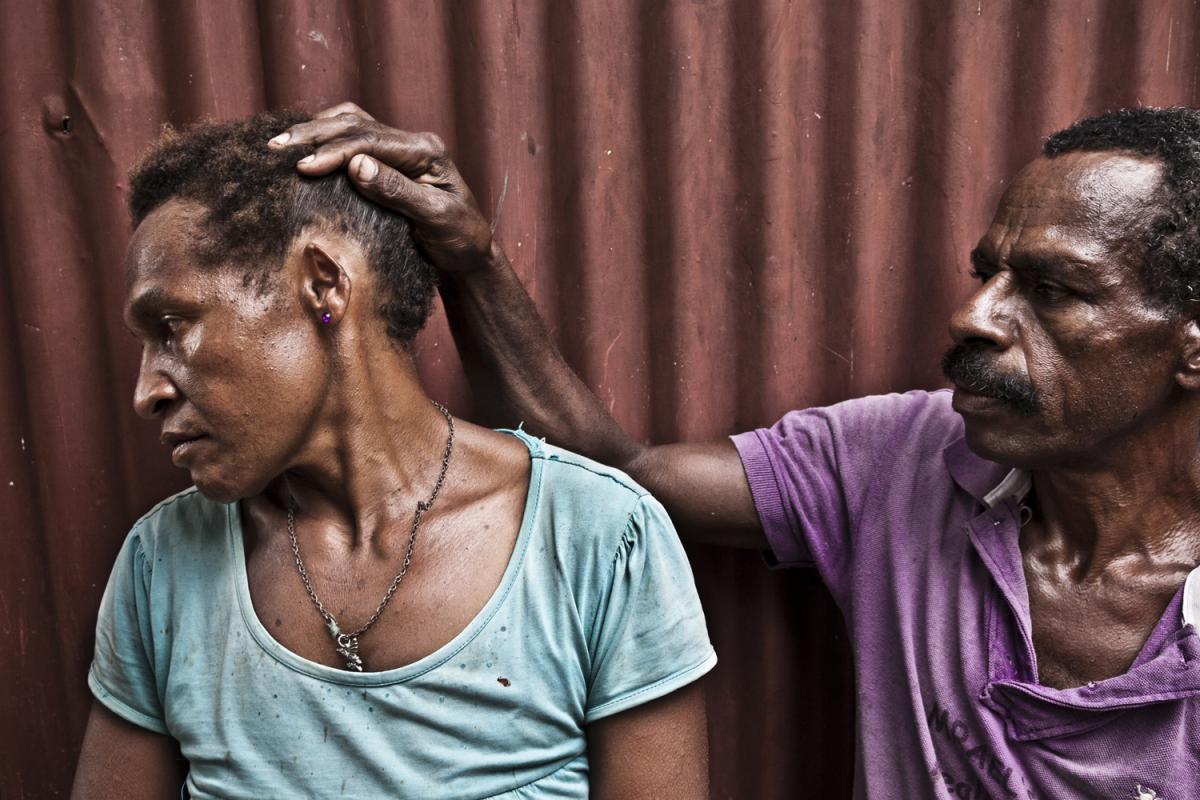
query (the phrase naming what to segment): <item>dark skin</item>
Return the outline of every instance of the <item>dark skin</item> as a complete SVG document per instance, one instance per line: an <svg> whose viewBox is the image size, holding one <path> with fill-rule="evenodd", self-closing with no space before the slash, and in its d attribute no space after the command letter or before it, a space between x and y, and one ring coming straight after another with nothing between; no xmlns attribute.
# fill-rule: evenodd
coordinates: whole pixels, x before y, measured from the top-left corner
<svg viewBox="0 0 1200 800"><path fill-rule="evenodd" d="M1196 501L1200 471L1196 450L1198 333L1194 322L1172 314L1147 298L1138 265L1142 256L1138 225L1161 180L1161 166L1155 161L1107 153L1075 154L1033 161L1014 182L973 255L982 285L951 319L954 340L976 344L994 353L997 369L1029 377L1041 397L1041 413L1025 418L1004 404L956 390L955 407L964 417L971 449L985 457L1032 471L1035 515L1020 534L1041 683L1066 688L1126 672L1175 592L1200 558L1200 504Z"/></svg>
<svg viewBox="0 0 1200 800"><path fill-rule="evenodd" d="M447 421L425 395L408 352L389 337L378 313L372 269L358 243L336 230L313 226L294 241L274 284L261 296L244 287L241 268L203 266L195 256L202 207L174 199L149 214L134 233L127 261L126 323L144 346L133 406L141 416L160 423L175 465L188 469L197 487L210 499L240 502L250 591L257 616L278 642L304 658L334 667L344 666L298 577L286 531L288 497L296 509L296 536L315 589L346 631L371 617L404 558L416 503L427 499L437 478L448 432ZM411 569L384 614L361 639L359 651L369 671L383 671L411 663L449 643L476 616L500 584L520 528L529 484L530 454L519 440L456 419L453 456L437 503L423 518ZM703 690L696 684L588 727L594 793L600 797L707 797L707 747ZM97 704L92 711L75 781L76 798L150 798L176 795L187 769L172 739L135 727ZM629 743L649 739L659 746L633 751Z"/></svg>
<svg viewBox="0 0 1200 800"><path fill-rule="evenodd" d="M1200 429L1200 332L1194 320L1148 299L1142 280L1140 228L1163 177L1159 162L1121 153L1074 153L1032 162L1014 181L972 257L982 283L950 321L953 340L983 349L996 369L1027 378L1043 400L1039 412L1025 417L1006 404L956 387L954 405L963 416L970 448L985 458L1033 472L1032 520L1020 534L1040 682L1063 689L1126 672L1187 574L1200 560L1200 478L1195 431ZM494 383L531 431L628 472L664 502L686 539L723 545L763 548L766 544L738 455L730 443L646 445L630 438L564 362L467 188L436 136L399 131L380 124L351 103L325 111L324 119L295 126L288 135L320 146L314 158L297 168L312 175L345 167L363 194L416 220L422 240L439 249L438 265L454 276L448 307L456 334L474 341Z"/></svg>

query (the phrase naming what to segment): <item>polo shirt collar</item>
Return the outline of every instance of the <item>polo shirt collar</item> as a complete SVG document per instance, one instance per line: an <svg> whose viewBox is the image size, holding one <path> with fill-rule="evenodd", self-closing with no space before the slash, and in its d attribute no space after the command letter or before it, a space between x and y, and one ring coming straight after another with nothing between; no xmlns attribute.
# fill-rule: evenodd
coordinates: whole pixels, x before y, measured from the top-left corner
<svg viewBox="0 0 1200 800"><path fill-rule="evenodd" d="M945 448L943 452L944 461L952 478L960 487L982 503L989 510L997 508L1007 499L1011 498L1018 503L1027 495L1031 487L1031 475L1023 470L1005 467L977 456L969 448L964 437L960 437ZM1200 627L1200 566L1190 572L1185 582L1182 601L1182 624Z"/></svg>
<svg viewBox="0 0 1200 800"><path fill-rule="evenodd" d="M943 459L949 473L957 485L977 500L983 502L1014 470L982 458L972 452L969 448L964 437L960 437L943 449ZM985 503L990 509L995 503ZM1001 498L994 498L997 503Z"/></svg>
<svg viewBox="0 0 1200 800"><path fill-rule="evenodd" d="M1171 623L1165 615L1151 637L1160 632L1166 640L1154 646L1150 640L1129 671L1107 680L1067 690L1052 689L1010 674L991 674L980 699L1003 716L1009 735L1022 741L1077 734L1106 723L1127 708L1183 699L1200 693L1200 643L1193 628L1200 619L1200 566L1189 574L1180 596L1169 606L1167 614L1183 621L1183 627L1170 632ZM967 526L970 537L1016 617L1030 666L1034 663L1026 591L1015 531L1019 530L1018 507L1032 486L1030 473L984 460L970 451L963 436L942 451L945 465L956 484L981 504L981 511ZM992 666L1005 662L1013 642L991 631Z"/></svg>
<svg viewBox="0 0 1200 800"><path fill-rule="evenodd" d="M1182 603L1182 618L1185 625L1197 626L1200 622L1200 566L1190 572L1184 584Z"/></svg>

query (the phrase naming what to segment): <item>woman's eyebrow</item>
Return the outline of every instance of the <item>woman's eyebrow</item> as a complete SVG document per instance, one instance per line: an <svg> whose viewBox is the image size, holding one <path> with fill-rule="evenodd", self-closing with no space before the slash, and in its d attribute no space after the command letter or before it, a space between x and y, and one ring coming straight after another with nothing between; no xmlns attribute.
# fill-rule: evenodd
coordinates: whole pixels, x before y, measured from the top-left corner
<svg viewBox="0 0 1200 800"><path fill-rule="evenodd" d="M153 287L142 292L128 304L127 319L137 323L141 323L155 318L159 309L167 305L168 295L164 290L158 287Z"/></svg>

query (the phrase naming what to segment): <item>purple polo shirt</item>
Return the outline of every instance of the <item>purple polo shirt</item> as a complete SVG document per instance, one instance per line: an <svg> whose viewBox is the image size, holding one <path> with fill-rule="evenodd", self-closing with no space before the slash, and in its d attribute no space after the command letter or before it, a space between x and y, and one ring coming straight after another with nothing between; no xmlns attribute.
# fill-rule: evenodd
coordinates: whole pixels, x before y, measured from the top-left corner
<svg viewBox="0 0 1200 800"><path fill-rule="evenodd" d="M853 641L858 694L855 798L962 798L1122 798L1176 800L1200 796L1200 641L1192 625L1183 623L1182 586L1128 673L1065 691L1039 685L1019 542L1019 501L1030 483L1024 474L974 456L965 444L962 419L951 409L949 391L862 398L830 407L789 413L774 426L734 436L768 541L780 566L815 566L840 606Z"/></svg>

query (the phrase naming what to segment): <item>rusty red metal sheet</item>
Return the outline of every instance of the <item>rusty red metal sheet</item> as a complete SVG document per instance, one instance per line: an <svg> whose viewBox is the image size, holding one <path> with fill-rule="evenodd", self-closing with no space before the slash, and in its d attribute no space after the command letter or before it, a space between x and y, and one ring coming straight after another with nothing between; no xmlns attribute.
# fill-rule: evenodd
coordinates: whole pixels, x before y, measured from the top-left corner
<svg viewBox="0 0 1200 800"><path fill-rule="evenodd" d="M166 121L238 117L268 106L320 107L350 97L393 124L443 133L571 363L634 435L654 441L716 437L770 422L788 409L874 392L936 385L946 318L968 287L966 257L1005 182L1050 131L1082 115L1127 104L1197 105L1197 6L1190 0L1135 3L911 0L847 3L834 0L393 2L25 3L3 0L0 165L0 512L4 530L0 575L1 668L8 686L0 699L0 778L4 798L65 797L90 700L85 683L96 609L114 555L129 525L155 501L185 483L128 402L138 353L120 324L126 169ZM693 548L695 570L721 663L709 680L714 798L841 797L852 780L854 690L841 618L814 574L768 572L756 555ZM419 362L430 391L463 416L488 417L496 410L472 401L444 318L437 316L420 339Z"/></svg>

